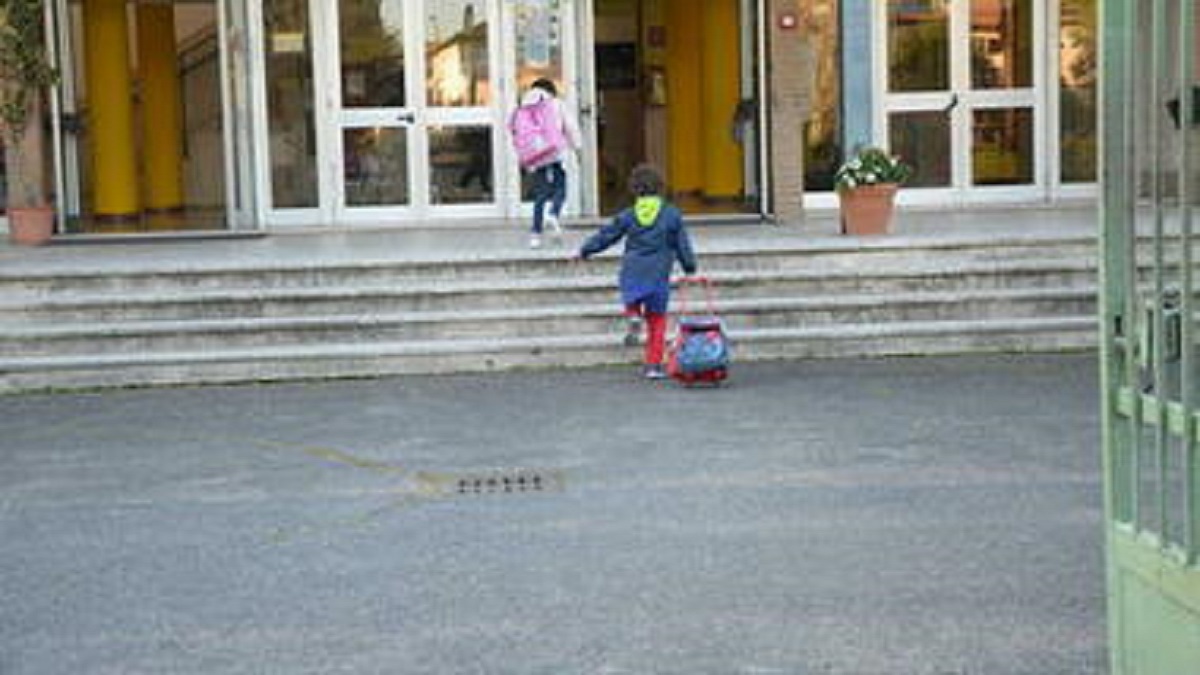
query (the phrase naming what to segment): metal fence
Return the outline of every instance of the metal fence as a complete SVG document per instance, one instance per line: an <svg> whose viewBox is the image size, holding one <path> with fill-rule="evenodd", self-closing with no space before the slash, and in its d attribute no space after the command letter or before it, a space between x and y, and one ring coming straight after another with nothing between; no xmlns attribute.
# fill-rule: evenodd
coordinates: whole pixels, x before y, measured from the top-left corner
<svg viewBox="0 0 1200 675"><path fill-rule="evenodd" d="M1197 90L1197 0L1108 0L1103 3L1102 108L1102 359L1105 492L1109 626L1113 675L1180 675L1196 673L1200 658L1200 470L1196 449L1200 438L1200 360L1198 352L1195 202L1200 196L1197 152L1200 148L1200 94Z"/></svg>
<svg viewBox="0 0 1200 675"><path fill-rule="evenodd" d="M1107 2L1104 60L1104 97L1103 308L1109 446L1107 470L1110 517L1125 530L1183 564L1194 565L1200 552L1200 481L1197 476L1198 400L1200 381L1196 326L1195 205L1198 196L1196 150L1200 150L1195 31L1195 1Z"/></svg>

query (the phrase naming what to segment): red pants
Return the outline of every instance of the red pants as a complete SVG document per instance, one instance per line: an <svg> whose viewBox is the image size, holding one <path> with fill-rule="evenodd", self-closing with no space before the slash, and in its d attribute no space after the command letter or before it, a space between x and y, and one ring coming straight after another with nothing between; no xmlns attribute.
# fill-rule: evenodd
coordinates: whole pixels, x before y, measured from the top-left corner
<svg viewBox="0 0 1200 675"><path fill-rule="evenodd" d="M625 306L625 315L629 317L639 316L644 317L646 324L646 333L644 359L645 365L657 365L662 364L664 355L667 319L666 314L646 311L644 305L635 304Z"/></svg>

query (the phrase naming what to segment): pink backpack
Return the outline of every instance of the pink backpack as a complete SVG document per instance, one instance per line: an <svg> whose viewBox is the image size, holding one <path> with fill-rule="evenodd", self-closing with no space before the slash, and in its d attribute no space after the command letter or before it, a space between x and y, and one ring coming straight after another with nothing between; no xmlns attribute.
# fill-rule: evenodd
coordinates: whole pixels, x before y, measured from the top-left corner
<svg viewBox="0 0 1200 675"><path fill-rule="evenodd" d="M533 105L518 107L513 113L509 121L509 127L520 166L525 169L533 168L553 160L567 147L567 140L563 132L556 99L546 98Z"/></svg>

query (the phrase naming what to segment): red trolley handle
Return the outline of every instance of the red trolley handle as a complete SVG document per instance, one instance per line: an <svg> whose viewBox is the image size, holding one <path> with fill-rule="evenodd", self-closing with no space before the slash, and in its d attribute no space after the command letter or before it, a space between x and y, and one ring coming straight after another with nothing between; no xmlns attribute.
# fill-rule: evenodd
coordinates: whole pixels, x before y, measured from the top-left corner
<svg viewBox="0 0 1200 675"><path fill-rule="evenodd" d="M715 290L715 285L708 276L700 275L689 275L676 278L675 282L679 290L680 305L679 314L686 315L688 311L687 293L685 289L690 285L699 285L703 287L706 299L706 309L709 314L716 315Z"/></svg>

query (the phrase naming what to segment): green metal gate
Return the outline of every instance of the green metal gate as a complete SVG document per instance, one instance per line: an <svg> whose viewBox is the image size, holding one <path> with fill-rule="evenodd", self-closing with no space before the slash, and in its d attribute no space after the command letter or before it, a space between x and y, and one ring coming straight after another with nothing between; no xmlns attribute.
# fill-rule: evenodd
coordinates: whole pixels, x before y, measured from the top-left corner
<svg viewBox="0 0 1200 675"><path fill-rule="evenodd" d="M1196 24L1197 0L1108 0L1103 3L1102 136L1104 165L1102 183L1102 283L1105 505L1107 521L1109 619L1114 675L1200 675L1200 470L1200 334L1197 323L1200 271L1195 260L1200 244L1195 205L1200 198L1200 141Z"/></svg>

